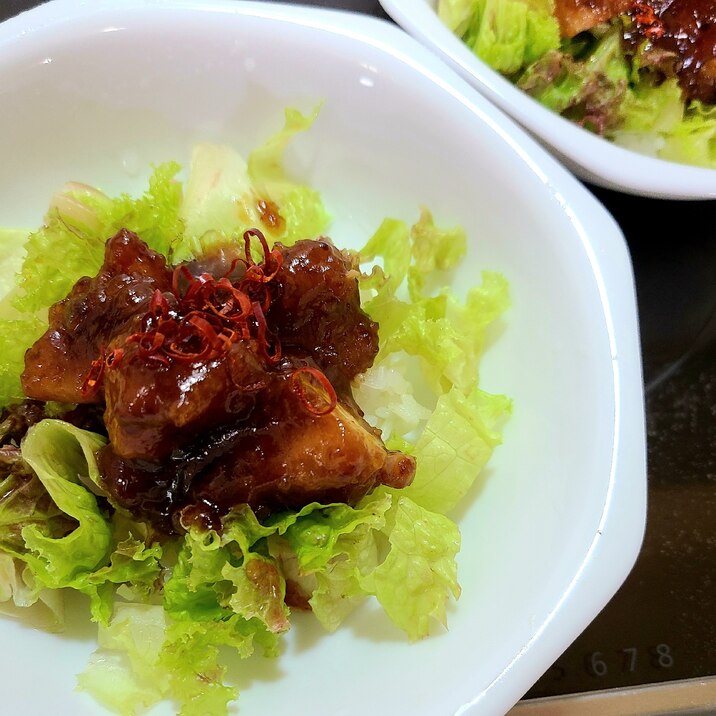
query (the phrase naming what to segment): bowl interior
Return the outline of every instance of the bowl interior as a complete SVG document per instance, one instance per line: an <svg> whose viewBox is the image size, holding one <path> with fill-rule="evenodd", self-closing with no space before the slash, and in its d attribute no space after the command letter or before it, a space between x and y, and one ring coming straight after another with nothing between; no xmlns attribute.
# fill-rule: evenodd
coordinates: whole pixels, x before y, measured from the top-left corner
<svg viewBox="0 0 716 716"><path fill-rule="evenodd" d="M174 158L185 164L196 141L227 142L245 153L281 125L284 107L324 105L312 130L292 144L288 160L293 170L321 191L334 218L330 233L338 246L359 247L387 215L413 221L424 204L441 223L464 225L470 237L469 259L457 278L462 288L478 280L480 269L498 269L510 280L513 306L494 335L481 369L482 388L514 398L514 414L488 470L458 514L464 540L460 561L463 596L451 613L449 629L412 646L371 606L359 610L337 634L327 635L300 614L280 660L253 659L236 670L242 713L302 714L316 709L316 675L320 675L321 700L335 713L452 713L488 689L505 671L556 613L581 570L604 515L613 481L617 404L612 332L598 263L612 258L629 266L617 229L571 179L493 109L465 101L442 80L438 65L394 29L373 21L249 3L162 6L132 2L103 3L73 19L58 11L32 33L18 37L18 23L0 32L0 153L0 225L37 226L52 192L71 179L113 192L141 190L151 164ZM14 642L12 678L1 679L5 690L27 708L96 713L96 704L72 692L75 677L93 648L92 629L72 614L66 637L48 636L5 621L0 623L4 643ZM587 622L580 616L558 630L538 661L544 669ZM539 672L518 677L517 672L501 704L516 700ZM634 310L627 267L615 302ZM32 686L43 664L43 689ZM635 336L625 352L634 353Z"/></svg>

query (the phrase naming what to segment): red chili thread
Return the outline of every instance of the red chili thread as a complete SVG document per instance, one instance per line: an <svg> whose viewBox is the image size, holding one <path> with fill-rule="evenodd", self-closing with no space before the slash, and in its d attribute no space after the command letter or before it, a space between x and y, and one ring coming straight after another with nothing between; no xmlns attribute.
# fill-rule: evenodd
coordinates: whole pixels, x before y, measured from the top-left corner
<svg viewBox="0 0 716 716"><path fill-rule="evenodd" d="M261 306L257 301L253 305L254 316L257 324L257 338L259 349L263 357L271 364L276 364L281 361L282 353L281 344L276 336L268 330L267 322Z"/></svg>
<svg viewBox="0 0 716 716"><path fill-rule="evenodd" d="M310 367L302 367L293 371L291 375L291 386L294 391L302 401L309 412L317 416L322 416L331 413L335 408L337 404L337 396L335 390L329 380L320 370ZM310 384L312 378L316 380L325 393L323 406L318 406L309 398L306 386ZM313 385L311 388L314 396L320 394L320 390L317 390Z"/></svg>
<svg viewBox="0 0 716 716"><path fill-rule="evenodd" d="M90 368L84 380L80 390L83 396L91 396L97 393L101 385L104 374L106 369L116 367L121 361L124 355L124 350L121 348L116 348L107 354L106 349L102 347L98 358L92 361Z"/></svg>
<svg viewBox="0 0 716 716"><path fill-rule="evenodd" d="M642 0L635 0L632 4L630 13L641 30L646 37L653 40L662 37L664 33L664 29L662 21L658 18L653 7L649 3Z"/></svg>

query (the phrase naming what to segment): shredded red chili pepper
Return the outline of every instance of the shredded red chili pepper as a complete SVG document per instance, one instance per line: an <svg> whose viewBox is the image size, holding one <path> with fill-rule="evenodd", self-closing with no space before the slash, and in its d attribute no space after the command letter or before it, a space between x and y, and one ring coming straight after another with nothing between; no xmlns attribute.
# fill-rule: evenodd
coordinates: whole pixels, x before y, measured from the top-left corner
<svg viewBox="0 0 716 716"><path fill-rule="evenodd" d="M141 330L126 337L124 345L137 345L136 357L162 365L167 365L172 361L207 361L221 358L236 341L255 339L261 353L269 363L275 364L282 358L280 341L268 330L265 315L271 305L272 297L269 285L281 267L283 256L277 249L271 250L263 233L255 228L246 231L243 235L245 257L233 261L228 272L218 279L206 272L194 277L186 265L177 266L173 271L171 292L163 293L158 289L152 294L147 311L140 322ZM107 356L104 352L93 362L83 384L82 393L89 394L98 391L106 370L115 367L124 355L124 348L118 346ZM252 239L259 240L264 259L257 264L252 255ZM243 275L233 283L229 277L240 263L245 267Z"/></svg>
<svg viewBox="0 0 716 716"><path fill-rule="evenodd" d="M115 348L108 354L103 346L98 358L91 362L91 366L83 382L81 389L81 393L86 396L95 395L99 390L106 369L116 367L121 361L124 355L124 350L121 348Z"/></svg>
<svg viewBox="0 0 716 716"><path fill-rule="evenodd" d="M648 39L657 39L663 36L664 32L663 22L657 16L654 9L649 3L642 0L635 0L632 4L630 12L641 31Z"/></svg>
<svg viewBox="0 0 716 716"><path fill-rule="evenodd" d="M269 331L263 311L262 307L258 302L254 302L252 306L254 316L257 323L257 337L259 344L259 348L264 358L271 364L276 364L281 360L282 352L280 343L277 337Z"/></svg>
<svg viewBox="0 0 716 716"><path fill-rule="evenodd" d="M302 367L293 371L291 375L291 387L303 402L309 412L317 416L327 415L333 411L337 403L337 396L334 388L326 376L318 368ZM311 399L319 395L323 404L316 403ZM318 383L319 387L313 384L314 380ZM321 395L322 391L326 393Z"/></svg>

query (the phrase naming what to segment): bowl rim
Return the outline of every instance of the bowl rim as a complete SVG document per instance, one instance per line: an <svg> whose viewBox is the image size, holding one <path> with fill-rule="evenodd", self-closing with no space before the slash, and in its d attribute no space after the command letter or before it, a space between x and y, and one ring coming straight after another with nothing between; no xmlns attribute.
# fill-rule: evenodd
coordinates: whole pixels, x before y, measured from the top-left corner
<svg viewBox="0 0 716 716"><path fill-rule="evenodd" d="M394 21L444 60L475 88L548 146L571 170L585 180L610 189L653 198L692 200L716 198L716 170L679 163L641 154L617 145L588 131L548 109L519 89L480 59L440 21L430 0L379 0L381 5Z"/></svg>
<svg viewBox="0 0 716 716"><path fill-rule="evenodd" d="M642 542L646 518L646 456L643 389L635 291L630 256L620 228L602 205L556 160L511 119L471 87L435 55L391 23L358 13L270 2L217 0L95 0L85 4L72 0L52 0L0 24L0 65L13 54L16 41L41 29L61 28L63 24L104 12L149 9L169 12L177 9L256 17L325 30L377 48L426 77L485 123L514 150L567 215L592 267L608 329L615 406L611 466L606 499L602 506L600 522L589 549L576 570L568 588L516 656L486 688L464 704L457 714L505 712L519 699L603 607L620 586L634 564Z"/></svg>

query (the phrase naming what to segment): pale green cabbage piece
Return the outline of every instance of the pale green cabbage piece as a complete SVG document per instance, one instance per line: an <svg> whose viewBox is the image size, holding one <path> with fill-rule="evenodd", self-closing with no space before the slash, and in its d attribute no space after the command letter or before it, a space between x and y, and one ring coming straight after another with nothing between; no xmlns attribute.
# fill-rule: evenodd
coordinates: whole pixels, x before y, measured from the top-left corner
<svg viewBox="0 0 716 716"><path fill-rule="evenodd" d="M431 618L446 627L446 596L451 593L456 600L460 595L455 558L460 548L460 535L457 525L444 515L422 508L405 495L395 494L396 502L388 535L390 548L385 560L361 580L361 584L369 594L374 594L394 623L406 632L411 641L429 635Z"/></svg>
<svg viewBox="0 0 716 716"><path fill-rule="evenodd" d="M377 257L383 261L383 267L374 264L363 280L363 287L374 294L364 305L366 311L379 323L380 349L377 364L390 354L401 351L420 358L427 379L437 395L455 384L467 394L477 383L479 359L484 349L487 328L509 307L508 283L500 273L487 271L482 272L482 284L469 290L464 301L458 301L446 287L432 295L424 295L425 273L449 272L463 256L466 249L464 233L459 229L442 230L435 227L431 214L423 210L420 218L410 231L402 221L386 220L358 253L361 262L370 262ZM410 297L401 297L397 290L406 275L408 279ZM435 248L432 253L425 248L431 245ZM407 239L412 233L413 241Z"/></svg>
<svg viewBox="0 0 716 716"><path fill-rule="evenodd" d="M459 389L454 388L439 397L436 408L427 423L413 450L418 466L413 483L403 490L404 494L419 504L438 513L447 514L462 500L501 440L500 434L496 428L503 423L511 408L511 402L505 396L488 394L476 388L466 397Z"/></svg>
<svg viewBox="0 0 716 716"><path fill-rule="evenodd" d="M648 154L658 153L660 157L673 161L707 167L716 167L716 106L693 101L688 108L684 107L681 91L675 78L655 86L637 86L628 96L624 104L624 121L610 136L620 145Z"/></svg>
<svg viewBox="0 0 716 716"><path fill-rule="evenodd" d="M459 36L463 36L469 26L473 16L478 0L441 0L438 4L437 11L442 22L451 30Z"/></svg>
<svg viewBox="0 0 716 716"><path fill-rule="evenodd" d="M510 75L535 61L548 51L559 47L560 40L558 24L554 16L554 0L476 0L472 4L472 14L468 19L464 10L451 18L454 23L457 18L457 28L466 44L483 60L495 70Z"/></svg>

